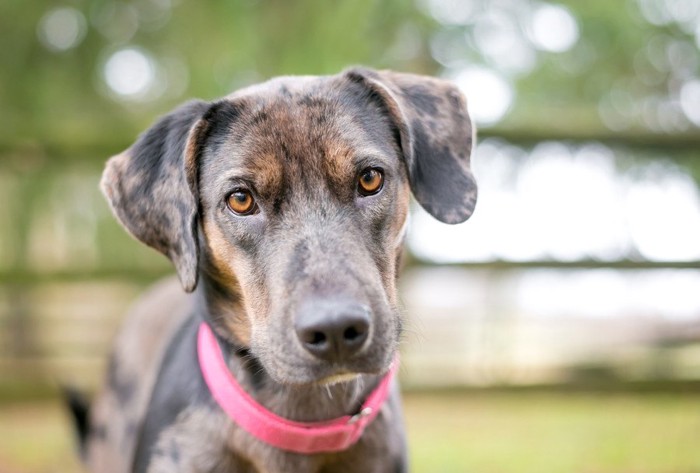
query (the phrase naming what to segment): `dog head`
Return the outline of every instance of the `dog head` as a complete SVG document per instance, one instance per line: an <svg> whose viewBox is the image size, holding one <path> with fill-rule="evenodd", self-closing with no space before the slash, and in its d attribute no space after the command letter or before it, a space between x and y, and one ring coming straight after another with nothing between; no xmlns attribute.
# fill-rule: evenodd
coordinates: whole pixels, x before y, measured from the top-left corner
<svg viewBox="0 0 700 473"><path fill-rule="evenodd" d="M476 200L476 185L469 167L473 133L463 96L452 84L436 78L354 68L334 77L285 77L247 88L216 102L189 102L162 118L131 147L108 162L101 186L118 218L132 235L171 258L185 290L201 292L208 310L205 316L220 336L248 349L275 380L287 384L326 383L363 373L385 372L394 355L401 329L395 282L408 213L410 190L420 205L441 222L460 223L472 214Z"/></svg>

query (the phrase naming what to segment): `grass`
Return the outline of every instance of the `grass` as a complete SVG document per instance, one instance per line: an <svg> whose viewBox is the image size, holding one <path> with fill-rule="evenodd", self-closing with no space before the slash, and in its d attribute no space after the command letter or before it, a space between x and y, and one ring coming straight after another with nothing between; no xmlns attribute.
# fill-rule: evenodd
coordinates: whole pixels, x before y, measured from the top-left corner
<svg viewBox="0 0 700 473"><path fill-rule="evenodd" d="M683 473L700 472L700 398L696 395L611 395L548 393L479 394L442 396L418 395L406 396L405 403L413 464L415 472L466 473Z"/></svg>
<svg viewBox="0 0 700 473"><path fill-rule="evenodd" d="M44 402L0 404L0 473L66 473L81 472L75 451L75 441L68 417L59 401Z"/></svg>
<svg viewBox="0 0 700 473"><path fill-rule="evenodd" d="M619 394L515 393L426 394L410 393L404 399L413 473L700 473L700 396L688 394ZM67 416L57 400L31 403L0 404L0 473L73 473L81 471L74 453L73 440Z"/></svg>

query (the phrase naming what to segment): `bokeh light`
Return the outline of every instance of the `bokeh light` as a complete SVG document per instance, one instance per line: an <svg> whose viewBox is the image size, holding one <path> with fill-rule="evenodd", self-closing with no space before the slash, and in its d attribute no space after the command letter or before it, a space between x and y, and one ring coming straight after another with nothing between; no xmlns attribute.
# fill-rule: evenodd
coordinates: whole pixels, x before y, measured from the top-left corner
<svg viewBox="0 0 700 473"><path fill-rule="evenodd" d="M680 93L680 105L686 117L694 124L700 127L700 80L694 79L683 84Z"/></svg>
<svg viewBox="0 0 700 473"><path fill-rule="evenodd" d="M525 74L531 71L536 63L536 55L529 41L522 35L517 19L509 11L495 8L478 17L471 32L475 46L485 57L488 61L500 70L512 74Z"/></svg>
<svg viewBox="0 0 700 473"><path fill-rule="evenodd" d="M579 37L579 30L577 22L570 10L564 6L551 4L543 4L536 9L533 14L530 34L534 45L538 48L544 51L560 53L571 49L577 41Z"/></svg>
<svg viewBox="0 0 700 473"><path fill-rule="evenodd" d="M37 28L37 35L44 46L50 50L55 51L66 51L79 45L85 36L86 32L86 22L82 13L77 9L70 7L59 7L47 11L41 19Z"/></svg>
<svg viewBox="0 0 700 473"><path fill-rule="evenodd" d="M487 125L493 124L501 120L509 110L515 98L515 93L511 84L503 77L493 70L479 66L469 66L458 71L452 78L466 96L469 111L471 116L478 124Z"/></svg>
<svg viewBox="0 0 700 473"><path fill-rule="evenodd" d="M470 23L478 10L479 6L478 2L472 2L460 0L421 0L417 3L422 7L437 21L445 25L464 25Z"/></svg>
<svg viewBox="0 0 700 473"><path fill-rule="evenodd" d="M140 100L146 98L154 87L156 80L156 66L153 59L143 50L135 48L125 48L112 53L104 64L103 75L105 82L112 92L126 99Z"/></svg>

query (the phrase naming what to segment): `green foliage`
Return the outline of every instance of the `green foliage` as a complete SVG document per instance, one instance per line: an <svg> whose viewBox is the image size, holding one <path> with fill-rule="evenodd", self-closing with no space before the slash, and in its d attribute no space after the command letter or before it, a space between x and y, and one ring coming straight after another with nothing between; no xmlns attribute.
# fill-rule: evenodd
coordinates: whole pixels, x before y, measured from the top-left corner
<svg viewBox="0 0 700 473"><path fill-rule="evenodd" d="M686 81L699 77L700 55L693 42L693 8L686 9L687 18L666 19L653 25L641 14L645 0L618 2L595 0L586 2L564 1L578 24L579 40L565 52L534 51L531 44L529 18L540 3L474 0L468 4L474 15L468 21L443 24L430 14L433 6L467 5L437 0L243 0L223 1L105 0L53 2L23 2L7 0L0 7L0 118L0 149L26 150L28 145L65 153L86 147L119 148L126 145L157 116L188 97L215 98L244 85L281 74L330 74L356 63L432 74L449 73L455 67L441 65L434 41L440 35L451 37L451 45L441 53L454 57L463 65L482 64L502 74L514 87L516 100L499 129L533 133L560 133L575 137L606 133L608 125L637 135L662 132L686 135L698 130L684 119L678 105L679 90ZM124 48L139 48L157 61L169 88L156 99L129 101L110 93L104 79L105 63L114 52ZM511 19L512 33L536 55L532 68L516 74L502 69L477 40L480 19L494 13ZM64 5L73 8L82 19L84 36L75 46L57 52L40 40L45 15ZM655 8L669 16L674 2L658 1Z"/></svg>
<svg viewBox="0 0 700 473"><path fill-rule="evenodd" d="M0 146L11 149L37 143L41 146L55 144L60 149L99 144L127 144L158 115L189 97L216 98L244 85L281 74L313 74L334 73L352 64L365 64L376 67L393 67L434 72L436 67L422 54L406 65L387 56L386 51L394 40L398 29L406 22L419 22L423 19L410 3L399 1L345 0L252 1L208 2L181 1L175 4L161 24L149 27L142 12L145 6L158 3L145 0L117 2L95 0L91 2L67 2L84 15L87 27L84 40L70 50L54 52L43 46L37 37L42 15L58 5L48 2L3 2L0 12L0 42L11 47L0 48ZM125 46L142 48L165 63L176 62L178 69L173 73L187 80L185 89L152 101L122 102L109 94L103 80L103 67L109 54ZM118 40L108 38L110 30L99 24L98 18L115 8L138 12L138 27L131 37L127 32Z"/></svg>

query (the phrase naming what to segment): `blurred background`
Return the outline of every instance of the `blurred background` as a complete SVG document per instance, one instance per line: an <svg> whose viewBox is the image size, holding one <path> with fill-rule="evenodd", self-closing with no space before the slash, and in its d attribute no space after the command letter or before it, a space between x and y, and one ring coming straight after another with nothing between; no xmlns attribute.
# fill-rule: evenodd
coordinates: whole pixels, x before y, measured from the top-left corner
<svg viewBox="0 0 700 473"><path fill-rule="evenodd" d="M232 0L225 2L182 0L71 0L27 2L4 0L0 9L0 473L77 472L71 425L59 399L58 383L76 385L90 394L99 384L107 350L122 315L145 286L172 271L165 258L135 242L117 225L96 186L105 160L126 148L155 118L190 97L213 99L237 88L281 74L331 74L353 64L436 75L454 80L465 92L480 135L473 159L481 196L473 219L456 227L443 226L415 207L401 289L408 322L401 367L414 472L610 472L700 472L700 102L700 3L696 0L556 0Z"/></svg>

